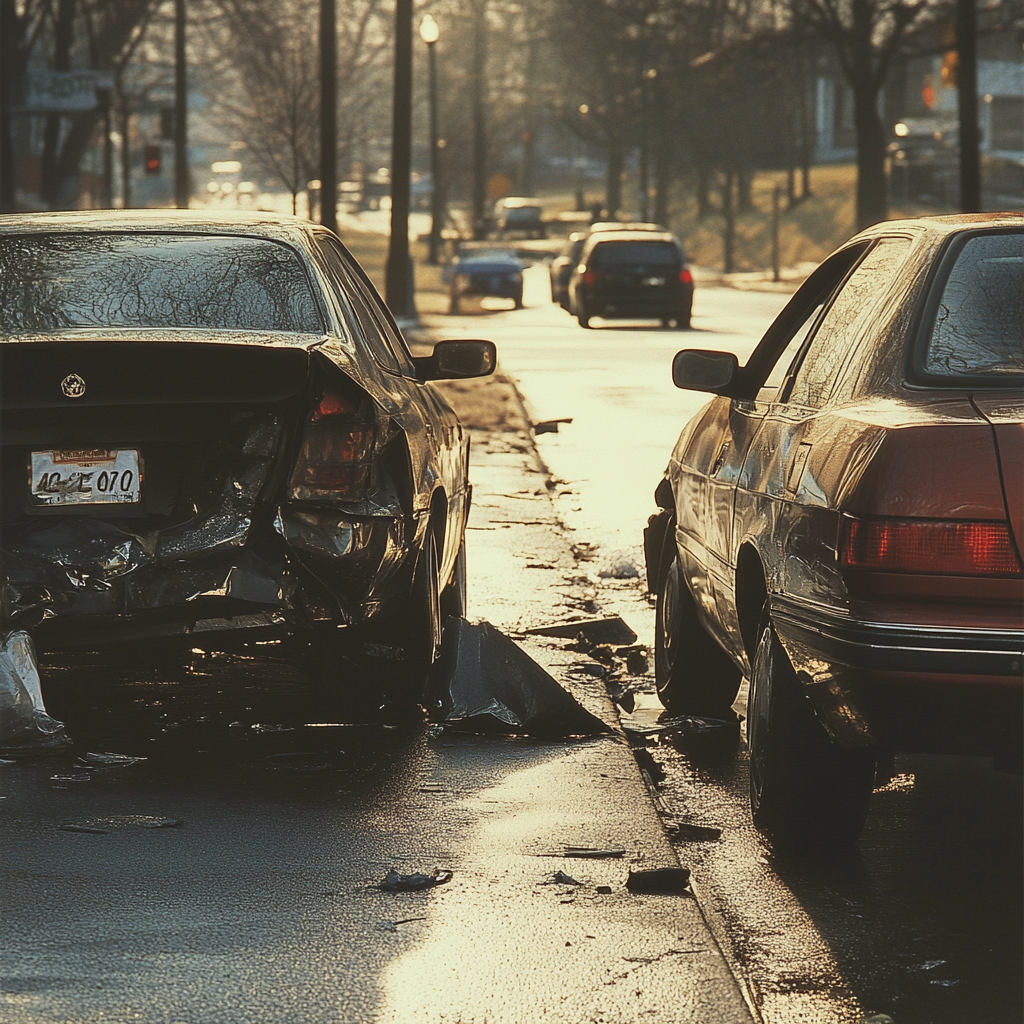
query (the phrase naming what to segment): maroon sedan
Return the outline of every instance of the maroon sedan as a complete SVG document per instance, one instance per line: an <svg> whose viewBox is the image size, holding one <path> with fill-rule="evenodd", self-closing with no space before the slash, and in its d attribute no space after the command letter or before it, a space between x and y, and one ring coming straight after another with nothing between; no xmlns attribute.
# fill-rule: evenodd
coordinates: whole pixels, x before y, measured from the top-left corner
<svg viewBox="0 0 1024 1024"><path fill-rule="evenodd" d="M676 385L717 396L683 430L655 496L660 509L645 534L649 582L657 597L656 675L663 702L675 712L727 715L744 674L751 680L746 714L754 824L782 845L839 844L857 840L867 813L877 758L892 752L936 752L994 756L997 766L1020 771L1024 643L1024 393L1024 216L953 217L879 224L857 236L826 260L796 293L742 368L731 353L690 350L677 353L672 370Z"/></svg>

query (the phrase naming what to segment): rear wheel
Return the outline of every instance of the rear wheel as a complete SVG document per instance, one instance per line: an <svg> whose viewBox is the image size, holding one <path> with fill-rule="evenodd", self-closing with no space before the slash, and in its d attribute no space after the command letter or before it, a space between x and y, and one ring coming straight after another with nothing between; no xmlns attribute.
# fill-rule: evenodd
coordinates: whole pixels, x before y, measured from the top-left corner
<svg viewBox="0 0 1024 1024"><path fill-rule="evenodd" d="M762 615L751 672L747 722L750 774L750 805L755 826L782 847L797 850L812 848L837 848L855 843L863 828L873 787L875 760L873 752L835 748L800 689L800 685L772 625L769 612Z"/></svg>
<svg viewBox="0 0 1024 1024"><path fill-rule="evenodd" d="M448 618L454 617L464 618L466 614L467 596L466 544L463 537L450 582L445 586L440 595L440 609L442 630Z"/></svg>
<svg viewBox="0 0 1024 1024"><path fill-rule="evenodd" d="M577 299L576 308L576 315L579 325L583 328L590 328L590 317L589 312L582 300Z"/></svg>
<svg viewBox="0 0 1024 1024"><path fill-rule="evenodd" d="M670 524L663 547L656 606L655 675L659 698L670 712L728 718L739 687L740 672L720 647L707 633L700 622L694 601L686 584L675 548L674 525Z"/></svg>

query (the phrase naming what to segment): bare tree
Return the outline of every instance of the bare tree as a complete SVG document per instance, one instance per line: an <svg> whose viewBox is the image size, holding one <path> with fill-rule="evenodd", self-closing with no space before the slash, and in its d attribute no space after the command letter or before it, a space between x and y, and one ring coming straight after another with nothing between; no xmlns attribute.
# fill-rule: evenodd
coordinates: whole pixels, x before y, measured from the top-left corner
<svg viewBox="0 0 1024 1024"><path fill-rule="evenodd" d="M854 97L854 119L857 142L857 184L856 221L859 228L886 218L887 212L885 169L886 138L879 110L879 98L892 60L907 32L948 9L947 0L793 0L792 15L794 22L808 24L834 47Z"/></svg>

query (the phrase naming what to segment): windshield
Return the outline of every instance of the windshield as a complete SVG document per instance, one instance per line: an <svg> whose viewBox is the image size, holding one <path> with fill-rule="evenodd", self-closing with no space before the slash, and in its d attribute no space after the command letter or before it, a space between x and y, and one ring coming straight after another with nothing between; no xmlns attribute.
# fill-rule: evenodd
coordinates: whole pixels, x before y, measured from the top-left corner
<svg viewBox="0 0 1024 1024"><path fill-rule="evenodd" d="M17 335L80 328L187 328L323 333L322 321L301 261L291 248L270 240L247 237L191 235L78 233L0 237L0 333Z"/></svg>
<svg viewBox="0 0 1024 1024"><path fill-rule="evenodd" d="M927 347L924 368L927 373L946 377L983 376L996 378L1024 374L1024 233L993 233L971 237L961 250L944 286Z"/></svg>
<svg viewBox="0 0 1024 1024"><path fill-rule="evenodd" d="M675 266L681 264L682 258L679 250L670 242L623 241L601 243L595 247L589 262L594 268L606 268L622 266Z"/></svg>

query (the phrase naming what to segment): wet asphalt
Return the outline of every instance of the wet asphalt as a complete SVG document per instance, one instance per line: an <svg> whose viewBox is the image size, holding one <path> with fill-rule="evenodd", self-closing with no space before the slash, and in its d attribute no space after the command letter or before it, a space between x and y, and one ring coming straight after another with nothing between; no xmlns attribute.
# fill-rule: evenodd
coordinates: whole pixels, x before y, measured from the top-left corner
<svg viewBox="0 0 1024 1024"><path fill-rule="evenodd" d="M1022 776L995 772L987 760L949 757L898 757L893 780L874 795L865 835L850 854L828 860L782 860L758 836L749 819L743 725L724 736L658 736L637 740L656 803L668 825L679 822L722 830L719 840L674 840L682 863L690 865L701 904L749 999L766 1024L849 1024L867 1019L900 1024L1015 1024L1024 1018L1022 995ZM555 509L578 545L588 549L594 601L633 623L644 643L653 643L653 607L641 580L601 578L623 563L642 567L641 530L654 509L652 494L681 426L705 403L701 396L675 390L670 379L671 356L682 347L728 349L743 360L788 295L717 287L697 281L693 331L681 332L644 324L602 323L587 331L547 300L546 274L540 268L528 272L527 310L477 320L445 318L444 328L496 340L504 369L516 379L534 420L571 419L537 438L538 451L556 480ZM639 711L655 721L661 706L649 690L637 696ZM739 718L745 713L745 687L734 706Z"/></svg>
<svg viewBox="0 0 1024 1024"><path fill-rule="evenodd" d="M527 628L591 613L594 587L553 510L546 475L527 437L496 433L474 437L474 507L468 536L470 610L502 627L614 731L589 739L553 741L463 734L434 728L417 714L365 724L321 721L300 665L272 646L238 656L191 654L185 661L155 649L48 657L42 666L48 710L65 721L76 746L72 755L0 766L0 1019L6 1024L143 1020L157 1024L221 1024L225 1022L502 1022L751 1021L746 1002L691 893L639 894L626 890L629 870L678 867L601 679L579 668L590 661L567 641L527 637ZM392 867L402 874L452 872L446 884L421 892L382 892L378 885ZM141 759L130 764L97 767L86 755L108 751ZM592 857L566 853L569 848L619 853Z"/></svg>

